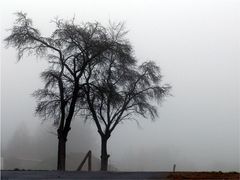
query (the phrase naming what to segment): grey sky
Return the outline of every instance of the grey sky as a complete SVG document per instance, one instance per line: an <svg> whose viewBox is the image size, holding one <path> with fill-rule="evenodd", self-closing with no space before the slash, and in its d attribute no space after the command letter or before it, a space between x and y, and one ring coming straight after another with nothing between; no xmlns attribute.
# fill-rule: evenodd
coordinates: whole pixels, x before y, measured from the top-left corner
<svg viewBox="0 0 240 180"><path fill-rule="evenodd" d="M16 51L12 49L5 49L2 39L8 35L7 29L11 27L15 18L13 13L17 11L26 12L43 34L48 35L54 27L49 21L57 16L61 18L71 18L75 15L76 21L99 21L105 25L110 21L126 21L126 27L129 31L128 37L135 49L135 55L139 61L154 60L161 68L165 83L169 83L173 86L172 91L173 97L168 98L159 109L159 117L154 123L144 119L140 121L141 129L133 122L127 122L119 127L113 134L109 142L110 162L116 165L121 170L170 170L175 162L178 170L214 170L235 171L239 170L240 136L239 132L240 108L239 86L240 82L239 74L240 46L240 1L236 0L120 0L84 0L69 0L65 1L53 0L32 1L28 0L9 0L1 2L1 123L2 147L6 146L20 123L24 121L32 134L40 126L49 126L49 124L40 125L41 121L34 115L35 99L30 95L34 90L42 86L39 74L45 67L44 60L33 57L26 57L20 62L16 64ZM93 125L92 132L96 138L96 148L94 152L99 153L99 138ZM70 134L74 137L74 129Z"/></svg>

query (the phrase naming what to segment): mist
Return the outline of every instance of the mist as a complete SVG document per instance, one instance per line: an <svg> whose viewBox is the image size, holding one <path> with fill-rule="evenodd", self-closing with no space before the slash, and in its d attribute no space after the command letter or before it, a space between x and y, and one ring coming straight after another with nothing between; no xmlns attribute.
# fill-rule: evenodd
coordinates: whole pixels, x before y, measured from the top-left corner
<svg viewBox="0 0 240 180"><path fill-rule="evenodd" d="M78 22L97 21L107 25L108 21L125 21L129 32L127 36L134 47L135 55L140 62L147 60L154 60L161 68L164 83L172 84L171 97L167 98L159 107L159 117L153 122L149 119L139 119L139 125L132 121L121 124L111 136L108 147L110 157L109 162L120 171L171 171L174 163L177 170L192 171L239 171L240 167L240 113L240 98L239 94L240 80L239 68L240 50L240 2L236 0L207 0L195 1L187 0L153 1L136 0L128 1L123 0L115 1L106 0L98 1L77 1L73 0L63 1L39 1L33 2L29 0L10 0L1 2L1 132L1 156L43 159L57 156L57 137L51 121L43 122L34 114L35 100L31 95L33 91L43 86L39 76L40 72L47 68L44 59L27 56L17 63L15 50L10 48L6 50L3 40L9 32L5 30L11 27L16 17L12 14L18 11L26 12L36 26L45 34L49 35L54 26L50 21L56 17L71 19L74 16ZM83 119L75 118L67 142L67 153L86 153L91 149L95 157L100 158L100 138L93 123L89 122L84 123Z"/></svg>

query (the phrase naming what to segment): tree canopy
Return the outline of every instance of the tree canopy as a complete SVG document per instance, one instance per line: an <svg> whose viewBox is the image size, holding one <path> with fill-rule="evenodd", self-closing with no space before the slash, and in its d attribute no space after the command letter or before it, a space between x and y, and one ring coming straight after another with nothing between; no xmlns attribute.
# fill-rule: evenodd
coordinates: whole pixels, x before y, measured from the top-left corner
<svg viewBox="0 0 240 180"><path fill-rule="evenodd" d="M36 91L34 95L38 100L36 111L36 113L44 119L54 119L54 123L58 128L57 132L58 132L59 145L58 150L58 170L65 170L65 145L68 133L71 128L71 122L76 109L76 105L79 101L83 81L82 78L88 64L97 63L101 61L100 56L106 51L114 48L116 39L111 33L115 31L112 27L106 28L97 22L93 23L83 23L80 25L76 24L74 20L66 21L59 19L54 20L56 27L55 29L49 37L43 37L38 29L34 27L31 19L27 17L27 14L20 12L16 13L17 17L10 34L5 40L8 46L14 47L18 52L18 61L22 58L24 54L33 55L46 59L50 66L45 71L41 73L41 76L45 82L45 87Z"/></svg>
<svg viewBox="0 0 240 180"><path fill-rule="evenodd" d="M106 170L108 165L107 160L109 156L107 153L107 141L118 124L127 120L136 120L137 122L139 116L153 119L158 115L157 111L157 107L153 105L153 101L161 102L163 98L169 95L170 85L166 84L164 85L160 85L162 78L159 67L152 61L145 62L138 66L136 59L133 54L132 45L125 39L122 43L104 52L101 58L102 59L101 63L93 64L89 63L85 72L84 77L85 84L83 89L88 112L87 111L85 119L93 119L96 125L102 140L102 170ZM118 25L116 29L118 28L118 32L121 36L122 26Z"/></svg>
<svg viewBox="0 0 240 180"><path fill-rule="evenodd" d="M107 142L111 134L119 123L129 119L133 119L137 120L138 116L154 119L157 115L157 107L153 106L153 101L161 102L162 98L168 95L171 86L161 84L162 77L158 66L152 61L148 61L138 65L134 55L132 46L126 37L127 32L124 28L124 23L119 23L115 24L111 23L107 28L97 22L93 23L89 23L76 24L74 19L68 20L54 19L55 29L50 36L46 37L42 36L39 30L33 26L32 20L24 13L19 12L10 34L5 40L8 46L14 47L18 52L18 60L22 59L24 54L39 56L48 61L49 67L40 74L45 83L44 87L35 91L33 94L37 99L36 113L43 119L53 119L57 128L58 140L58 170L65 170L66 143L68 134L71 128L71 123L74 115L84 110L86 113L83 115L85 119L92 119L95 123L102 140L101 159L101 170L107 170L108 163Z"/></svg>

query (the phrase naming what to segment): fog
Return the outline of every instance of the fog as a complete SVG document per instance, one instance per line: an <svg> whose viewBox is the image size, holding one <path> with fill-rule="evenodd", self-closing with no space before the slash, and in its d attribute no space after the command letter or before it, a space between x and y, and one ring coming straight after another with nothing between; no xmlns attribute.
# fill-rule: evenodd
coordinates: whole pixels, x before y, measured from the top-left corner
<svg viewBox="0 0 240 180"><path fill-rule="evenodd" d="M3 40L8 34L6 30L12 27L15 17L13 13L20 11L26 12L43 34L48 35L55 26L49 21L57 16L61 18L71 18L75 15L76 21L98 21L105 25L110 21L124 21L129 32L127 36L134 48L138 61L153 60L161 67L164 82L172 85L171 97L167 98L159 107L159 117L153 122L148 119L139 119L140 125L130 121L119 125L110 138L108 148L110 156L110 162L119 170L150 170L157 171L172 170L172 166L176 163L176 170L219 171L239 171L240 167L240 113L240 98L239 94L240 82L239 65L240 55L240 1L236 0L167 0L103 0L99 1L90 0L86 1L76 0L61 1L53 0L32 1L28 0L10 0L1 2L1 109L1 142L2 156L6 153L10 156L20 156L39 159L51 156L56 156L57 144L57 138L53 133L55 129L51 126L51 122L42 122L38 117L34 116L35 100L31 95L34 90L43 86L38 74L47 67L43 58L25 57L17 64L16 51L10 48L6 50ZM90 122L84 123L82 119L76 118L73 123L73 128L70 132L67 145L68 152L86 152L91 149L96 157L100 157L100 138L94 125ZM21 132L26 134L28 145L24 146L20 136ZM36 153L29 151L35 149Z"/></svg>

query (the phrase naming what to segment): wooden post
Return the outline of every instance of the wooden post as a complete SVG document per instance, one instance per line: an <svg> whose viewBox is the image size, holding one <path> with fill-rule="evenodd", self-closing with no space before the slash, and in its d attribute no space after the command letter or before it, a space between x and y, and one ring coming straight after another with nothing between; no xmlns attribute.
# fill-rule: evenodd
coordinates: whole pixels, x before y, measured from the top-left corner
<svg viewBox="0 0 240 180"><path fill-rule="evenodd" d="M89 153L88 156L88 171L91 171L92 167L91 169L91 156L92 158L91 153L92 155L91 151L87 152Z"/></svg>
<svg viewBox="0 0 240 180"><path fill-rule="evenodd" d="M176 168L176 164L174 164L173 167L173 172L175 172Z"/></svg>
<svg viewBox="0 0 240 180"><path fill-rule="evenodd" d="M77 169L77 171L81 171L82 168L88 157L88 171L91 171L91 151L88 151L88 152L81 163Z"/></svg>

